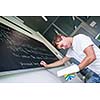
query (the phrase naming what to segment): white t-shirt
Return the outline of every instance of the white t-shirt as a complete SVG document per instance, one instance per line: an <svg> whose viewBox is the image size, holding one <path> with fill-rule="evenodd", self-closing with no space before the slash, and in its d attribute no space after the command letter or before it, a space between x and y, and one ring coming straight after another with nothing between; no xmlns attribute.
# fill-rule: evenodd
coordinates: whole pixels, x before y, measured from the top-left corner
<svg viewBox="0 0 100 100"><path fill-rule="evenodd" d="M75 36L74 35L73 40L72 47L68 49L68 51L66 55L66 56L71 58L72 57L76 59L77 61L81 62L86 56L86 54L84 52L85 48L86 48L91 45L93 46L96 56L96 60L89 65L87 67L93 71L98 74L100 74L100 49L94 44L90 38L90 37L87 36L83 34L79 34Z"/></svg>

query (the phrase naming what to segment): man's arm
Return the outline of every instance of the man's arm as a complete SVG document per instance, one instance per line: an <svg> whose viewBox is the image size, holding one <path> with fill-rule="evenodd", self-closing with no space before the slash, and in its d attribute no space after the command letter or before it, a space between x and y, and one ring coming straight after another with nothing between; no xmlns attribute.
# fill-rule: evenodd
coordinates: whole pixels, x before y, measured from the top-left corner
<svg viewBox="0 0 100 100"><path fill-rule="evenodd" d="M48 64L44 61L41 61L40 64L46 68L56 67L62 65L70 59L71 58L69 58L65 56L65 57L57 61L50 64Z"/></svg>
<svg viewBox="0 0 100 100"><path fill-rule="evenodd" d="M69 74L73 73L78 72L82 69L84 68L93 62L96 58L96 57L93 47L91 46L93 45L89 46L84 50L84 52L86 55L86 56L80 64L78 65L75 64L70 66L70 67L63 69L57 72L58 77L59 76L63 76L65 74Z"/></svg>
<svg viewBox="0 0 100 100"><path fill-rule="evenodd" d="M93 48L92 45L88 46L84 51L84 52L86 55L86 56L79 65L78 65L80 70L84 68L93 62L96 58L96 56Z"/></svg>

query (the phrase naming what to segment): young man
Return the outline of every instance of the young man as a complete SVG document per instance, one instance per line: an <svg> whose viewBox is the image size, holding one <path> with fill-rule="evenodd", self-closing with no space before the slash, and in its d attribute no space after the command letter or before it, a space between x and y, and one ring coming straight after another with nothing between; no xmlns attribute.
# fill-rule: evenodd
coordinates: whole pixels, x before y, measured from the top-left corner
<svg viewBox="0 0 100 100"><path fill-rule="evenodd" d="M94 74L89 79L87 82L93 82L91 83L95 82L93 83L97 82L100 83L100 50L92 41L89 37L83 34L79 34L73 37L67 37L63 35L57 35L54 39L54 46L60 49L66 49L66 48L68 49L67 53L65 57L53 63L49 64L48 65L45 61L41 61L40 64L47 68L49 67L53 67L58 66L63 64L71 58L73 57L74 58L81 63L78 65L73 65L63 70L63 71L64 72L60 71L56 74L58 74L58 76L62 76L64 74L70 74L75 72L79 72L81 70L85 68L89 68L90 70L94 72Z"/></svg>

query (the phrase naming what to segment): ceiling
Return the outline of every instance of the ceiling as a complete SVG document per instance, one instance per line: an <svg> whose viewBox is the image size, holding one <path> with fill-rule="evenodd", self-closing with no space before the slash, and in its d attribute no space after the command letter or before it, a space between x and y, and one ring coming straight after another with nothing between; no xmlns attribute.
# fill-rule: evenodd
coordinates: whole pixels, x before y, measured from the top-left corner
<svg viewBox="0 0 100 100"><path fill-rule="evenodd" d="M29 26L31 28L36 31L38 31L42 34L49 25L55 20L57 16L45 16L48 20L49 21L45 21L41 16L18 16L19 18L23 20L25 25Z"/></svg>

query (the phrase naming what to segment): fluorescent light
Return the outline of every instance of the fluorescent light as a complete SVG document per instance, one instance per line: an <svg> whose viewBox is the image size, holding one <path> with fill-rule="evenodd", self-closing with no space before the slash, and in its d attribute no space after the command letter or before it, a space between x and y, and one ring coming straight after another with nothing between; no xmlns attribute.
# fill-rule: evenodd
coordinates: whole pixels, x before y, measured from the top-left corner
<svg viewBox="0 0 100 100"><path fill-rule="evenodd" d="M48 21L48 19L44 16L41 17L46 21Z"/></svg>
<svg viewBox="0 0 100 100"><path fill-rule="evenodd" d="M54 28L55 33L59 35L59 32L55 29Z"/></svg>
<svg viewBox="0 0 100 100"><path fill-rule="evenodd" d="M73 15L72 17L73 21L75 21L75 17Z"/></svg>

